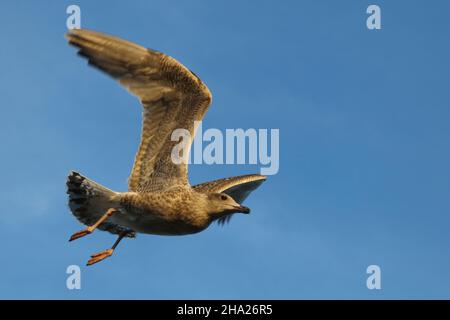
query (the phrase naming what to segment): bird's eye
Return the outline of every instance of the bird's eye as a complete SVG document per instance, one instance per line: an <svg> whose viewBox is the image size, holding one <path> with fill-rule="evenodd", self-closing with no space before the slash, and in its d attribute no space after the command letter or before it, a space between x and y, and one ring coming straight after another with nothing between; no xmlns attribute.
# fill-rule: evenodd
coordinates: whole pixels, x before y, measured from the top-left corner
<svg viewBox="0 0 450 320"><path fill-rule="evenodd" d="M227 196L223 195L221 195L221 199L223 200L227 200Z"/></svg>

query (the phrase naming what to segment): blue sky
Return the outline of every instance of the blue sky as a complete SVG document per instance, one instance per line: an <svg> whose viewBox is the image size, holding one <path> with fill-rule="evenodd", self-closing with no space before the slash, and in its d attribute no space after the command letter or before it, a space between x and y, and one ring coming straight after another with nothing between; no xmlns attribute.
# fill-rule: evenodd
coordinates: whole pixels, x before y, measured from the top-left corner
<svg viewBox="0 0 450 320"><path fill-rule="evenodd" d="M279 299L340 298L450 298L450 231L450 125L449 3L445 1L273 1L194 1L95 1L1 1L0 100L2 151L0 159L1 247L0 298L136 298L155 299L188 298L272 298ZM82 27L114 34L172 55L198 74L213 92L214 101L203 123L203 128L280 128L280 171L249 197L246 204L253 209L250 216L239 215L225 228L214 225L201 234L182 237L143 236L122 242L113 257L93 267L83 267L90 254L108 248L116 238L101 231L70 244L67 239L82 226L69 213L65 191L65 177L72 168L115 190L124 191L140 135L140 107L138 102L109 78L86 65L65 42L66 6L78 3L82 13ZM194 165L190 167L191 183L259 171L256 165ZM378 4L382 11L382 30L370 31L365 27L367 5ZM82 266L82 290L66 289L66 267L73 264ZM373 263L382 267L382 290L366 289L366 268Z"/></svg>

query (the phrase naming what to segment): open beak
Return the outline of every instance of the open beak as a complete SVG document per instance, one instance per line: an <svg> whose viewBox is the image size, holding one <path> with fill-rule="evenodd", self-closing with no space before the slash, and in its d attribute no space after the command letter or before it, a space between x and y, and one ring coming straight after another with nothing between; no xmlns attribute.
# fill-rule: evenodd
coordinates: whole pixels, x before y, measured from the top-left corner
<svg viewBox="0 0 450 320"><path fill-rule="evenodd" d="M238 212L246 214L249 214L250 212L250 208L243 206L235 206L235 208L237 211Z"/></svg>

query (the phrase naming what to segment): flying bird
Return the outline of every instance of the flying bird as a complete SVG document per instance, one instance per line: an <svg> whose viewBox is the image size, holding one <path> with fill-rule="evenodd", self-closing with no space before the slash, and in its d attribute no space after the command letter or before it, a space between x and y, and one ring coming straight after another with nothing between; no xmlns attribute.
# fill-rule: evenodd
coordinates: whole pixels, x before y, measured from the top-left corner
<svg viewBox="0 0 450 320"><path fill-rule="evenodd" d="M87 59L89 64L101 70L115 79L141 102L143 111L143 119L141 139L129 179L127 192L116 192L101 185L74 171L68 175L67 188L70 209L73 215L87 227L71 236L70 241L86 236L96 229L109 232L119 237L111 248L92 255L86 265L91 265L111 256L121 240L126 237L133 238L138 233L161 235L184 235L197 233L207 228L214 220L221 224L227 223L234 213L249 213L250 209L241 204L248 195L265 181L266 177L258 174L238 176L208 182L193 186L189 184L187 163L173 161L171 156L173 147L179 142L171 140L171 135L174 130L182 128L189 131L191 138L195 135L195 123L202 120L212 100L212 96L208 88L194 73L170 56L106 34L82 29L72 29L66 35L68 43L78 48L78 54Z"/></svg>

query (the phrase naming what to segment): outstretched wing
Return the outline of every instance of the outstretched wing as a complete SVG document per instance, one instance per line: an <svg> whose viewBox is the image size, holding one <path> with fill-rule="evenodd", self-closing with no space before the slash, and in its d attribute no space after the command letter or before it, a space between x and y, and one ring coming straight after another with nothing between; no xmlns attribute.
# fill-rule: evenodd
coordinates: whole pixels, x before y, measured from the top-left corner
<svg viewBox="0 0 450 320"><path fill-rule="evenodd" d="M266 180L266 176L255 174L245 175L221 179L208 182L197 185L192 187L197 191L202 192L216 192L225 193L232 197L235 201L241 204L248 196L251 192L257 188ZM218 223L222 225L230 221L232 214L230 214L218 219Z"/></svg>
<svg viewBox="0 0 450 320"><path fill-rule="evenodd" d="M212 98L211 93L199 78L175 59L161 53L112 36L97 32L79 29L73 29L66 36L70 44L79 48L78 54L87 58L90 64L105 72L114 78L131 93L139 98L143 106L143 121L141 141L129 180L129 190L142 192L157 189L161 189L180 184L188 184L187 167L186 161L174 163L171 157L172 149L180 142L171 140L172 132L176 129L184 129L189 131L191 139L186 146L186 150L190 145L195 134L194 121L201 121L211 102Z"/></svg>

